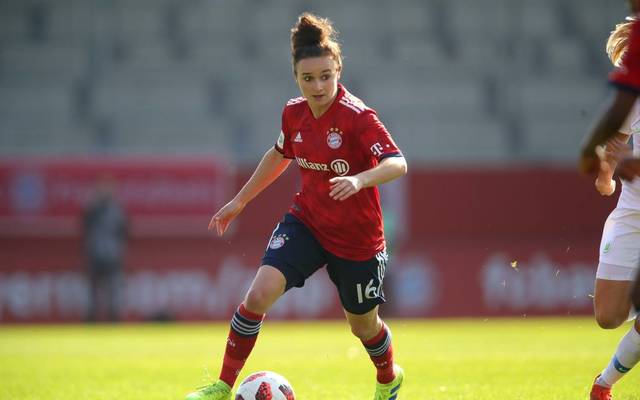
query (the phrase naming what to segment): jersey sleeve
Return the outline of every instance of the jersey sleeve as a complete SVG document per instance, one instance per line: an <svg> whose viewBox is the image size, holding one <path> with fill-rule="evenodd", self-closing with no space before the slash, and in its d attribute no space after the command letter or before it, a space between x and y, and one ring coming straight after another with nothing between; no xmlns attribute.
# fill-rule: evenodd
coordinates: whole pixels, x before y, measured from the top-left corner
<svg viewBox="0 0 640 400"><path fill-rule="evenodd" d="M292 151L290 139L291 135L287 122L287 118L286 107L283 111L282 116L281 130L274 146L275 150L279 152L286 158L292 159L295 158Z"/></svg>
<svg viewBox="0 0 640 400"><path fill-rule="evenodd" d="M403 156L387 129L379 119L374 110L367 110L359 116L360 138L362 145L366 152L380 161L388 157L401 157Z"/></svg>
<svg viewBox="0 0 640 400"><path fill-rule="evenodd" d="M632 134L631 129L631 120L633 116L633 113L629 113L622 126L619 128L618 132L622 133L623 134L630 135Z"/></svg>
<svg viewBox="0 0 640 400"><path fill-rule="evenodd" d="M610 73L609 80L613 85L620 89L632 91L640 95L640 19L633 24L630 35L628 47L623 59L621 66Z"/></svg>

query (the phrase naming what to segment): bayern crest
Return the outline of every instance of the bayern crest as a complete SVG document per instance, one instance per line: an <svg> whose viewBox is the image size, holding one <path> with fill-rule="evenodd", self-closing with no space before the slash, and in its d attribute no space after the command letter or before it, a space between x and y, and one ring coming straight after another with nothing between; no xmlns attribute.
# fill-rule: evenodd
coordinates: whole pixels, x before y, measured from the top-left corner
<svg viewBox="0 0 640 400"><path fill-rule="evenodd" d="M284 246L289 238L286 234L279 234L274 236L273 236L270 242L269 247L274 250L278 249Z"/></svg>
<svg viewBox="0 0 640 400"><path fill-rule="evenodd" d="M329 129L327 133L327 142L328 146L332 149L338 149L342 144L342 137L343 133L341 132L339 128L334 127Z"/></svg>

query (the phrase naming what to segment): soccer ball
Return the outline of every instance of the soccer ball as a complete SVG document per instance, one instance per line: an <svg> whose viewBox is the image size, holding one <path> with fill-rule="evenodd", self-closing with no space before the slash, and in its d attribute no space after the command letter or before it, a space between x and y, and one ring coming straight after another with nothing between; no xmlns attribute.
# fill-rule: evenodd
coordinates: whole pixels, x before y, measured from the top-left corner
<svg viewBox="0 0 640 400"><path fill-rule="evenodd" d="M236 393L235 400L295 400L295 395L292 387L288 381L282 376L276 373L268 371L262 371L250 374L240 385Z"/></svg>

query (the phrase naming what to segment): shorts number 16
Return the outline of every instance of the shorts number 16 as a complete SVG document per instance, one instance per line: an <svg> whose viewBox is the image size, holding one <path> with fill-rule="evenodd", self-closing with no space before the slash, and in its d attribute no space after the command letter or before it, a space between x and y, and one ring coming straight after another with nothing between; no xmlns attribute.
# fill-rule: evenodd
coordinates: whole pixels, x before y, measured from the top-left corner
<svg viewBox="0 0 640 400"><path fill-rule="evenodd" d="M364 297L368 299L373 299L378 297L379 291L378 287L374 286L374 281L375 280L371 279L365 288L364 293ZM362 284L358 283L356 286L357 295L359 304L362 304L364 300L363 295Z"/></svg>

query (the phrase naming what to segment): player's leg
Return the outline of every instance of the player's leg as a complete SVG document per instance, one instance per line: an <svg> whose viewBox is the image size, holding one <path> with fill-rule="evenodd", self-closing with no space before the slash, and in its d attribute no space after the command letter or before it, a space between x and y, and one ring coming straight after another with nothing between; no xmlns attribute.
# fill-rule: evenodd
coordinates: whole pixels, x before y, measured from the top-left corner
<svg viewBox="0 0 640 400"><path fill-rule="evenodd" d="M385 302L384 294L382 287L387 260L387 253L383 251L371 259L362 262L346 260L330 255L327 269L330 277L338 289L342 305L353 334L359 338L369 355L376 369L376 387L375 400L396 399L404 377L402 369L394 363L391 331L378 315L378 306Z"/></svg>
<svg viewBox="0 0 640 400"><path fill-rule="evenodd" d="M291 215L287 215L283 221L278 224L271 237L260 267L245 297L232 318L219 380L215 383L189 395L187 400L223 400L230 399L230 390L234 385L256 342L265 314L283 293L293 287L302 287L306 279L325 264L324 254L319 244L305 226Z"/></svg>
<svg viewBox="0 0 640 400"><path fill-rule="evenodd" d="M361 315L351 313L345 310L345 314L351 328L352 333L361 341L374 365L377 372L377 381L383 384L387 384L393 381L396 377L396 371L394 371L392 337L389 329L383 321L378 317L378 307L376 306L373 310Z"/></svg>
<svg viewBox="0 0 640 400"><path fill-rule="evenodd" d="M108 312L109 320L112 322L116 322L120 320L121 313L122 295L124 280L119 263L113 263L105 278L106 282L105 282L107 298Z"/></svg>
<svg viewBox="0 0 640 400"><path fill-rule="evenodd" d="M637 269L640 238L640 230L635 226L634 217L624 216L620 219L614 211L605 224L600 254L600 261L596 275L594 303L595 316L598 323L602 328L611 329L617 328L629 319L633 319L637 316L629 298L632 283L637 273ZM595 380L591 395L592 400L611 399L611 387L627 373L640 359L640 322L636 319L626 335L621 340L610 362L607 366Z"/></svg>
<svg viewBox="0 0 640 400"><path fill-rule="evenodd" d="M284 292L286 285L286 279L283 273L275 267L268 265L263 265L259 269L245 297L244 301L240 304L231 320L224 357L219 379L226 383L232 388L239 374L255 345L265 314Z"/></svg>
<svg viewBox="0 0 640 400"><path fill-rule="evenodd" d="M94 263L92 262L88 269L89 294L86 313L86 322L96 322L99 315L100 277Z"/></svg>
<svg viewBox="0 0 640 400"><path fill-rule="evenodd" d="M637 313L640 313L640 273L637 273L635 281L631 290L631 297L632 303Z"/></svg>
<svg viewBox="0 0 640 400"><path fill-rule="evenodd" d="M634 324L623 338L621 339L611 360L607 366L596 379L591 394L591 400L607 400L611 399L611 387L627 374L640 360L640 320L637 316Z"/></svg>
<svg viewBox="0 0 640 400"><path fill-rule="evenodd" d="M592 393L592 400L608 399L610 395L610 388L629 372L640 360L640 320L636 317L634 323L624 337L620 341L612 358L607 366L596 379ZM629 292L631 285L631 281L620 281L597 279L594 303L596 312L596 318L600 326L606 329L616 328L635 314L630 312L632 308L629 299ZM605 267L600 264L599 271ZM605 269L611 271L611 267ZM631 275L630 271L627 276Z"/></svg>
<svg viewBox="0 0 640 400"><path fill-rule="evenodd" d="M247 292L244 300L237 309L232 318L226 344L219 380L188 395L186 400L231 400L231 389L234 385L245 363L254 347L266 312L285 291L286 279L282 272L274 267L267 265L263 265L258 270L250 288Z"/></svg>
<svg viewBox="0 0 640 400"><path fill-rule="evenodd" d="M614 329L619 327L631 317L631 303L629 297L629 293L631 286L631 280L623 280L603 279L597 278L595 282L594 303L594 315L599 326L604 329ZM609 271L607 277L626 278L633 270L629 268L602 263L600 262L598 270L602 277L602 271ZM610 274L617 274L613 276Z"/></svg>

